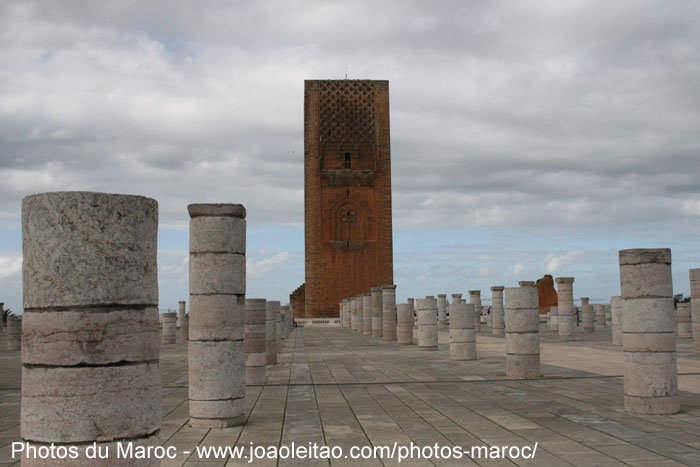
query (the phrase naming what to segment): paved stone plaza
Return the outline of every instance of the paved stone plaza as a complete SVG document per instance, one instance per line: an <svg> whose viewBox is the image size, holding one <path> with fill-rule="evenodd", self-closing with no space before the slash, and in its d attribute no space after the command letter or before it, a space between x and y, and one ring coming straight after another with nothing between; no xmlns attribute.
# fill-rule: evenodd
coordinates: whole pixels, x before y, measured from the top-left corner
<svg viewBox="0 0 700 467"><path fill-rule="evenodd" d="M558 342L558 333L542 323L540 329L543 378L527 380L505 380L505 341L484 326L478 337L478 361L450 361L448 332L440 332L438 352L420 351L416 345L401 345L338 328L296 328L289 337L279 357L279 365L267 366L268 376L265 386L248 386L245 402L246 425L222 429L188 428L187 345L181 342L160 347L163 390L163 421L160 436L164 444L177 446L179 452L194 450L196 445L274 445L311 442L342 447L415 443L421 445L529 445L539 442L535 460L515 462L524 465L616 465L663 466L700 464L700 356L694 356L692 339L678 339L678 364L681 413L670 416L634 416L623 413L622 349L612 346L610 328L584 334L578 326L575 342ZM12 460L10 443L19 439L20 385L20 352L0 351L0 466L19 464ZM194 455L181 455L175 460L163 461L161 465L246 465L247 460L200 460ZM508 460L491 461L462 459L449 461L403 461L409 465L514 465ZM286 461L278 465L327 465L327 461ZM383 465L380 461L362 460L353 465ZM275 461L256 461L253 465L276 465ZM7 333L0 334L0 348L4 349ZM335 465L354 463L348 460L331 462ZM384 465L397 465L396 460L384 460Z"/></svg>

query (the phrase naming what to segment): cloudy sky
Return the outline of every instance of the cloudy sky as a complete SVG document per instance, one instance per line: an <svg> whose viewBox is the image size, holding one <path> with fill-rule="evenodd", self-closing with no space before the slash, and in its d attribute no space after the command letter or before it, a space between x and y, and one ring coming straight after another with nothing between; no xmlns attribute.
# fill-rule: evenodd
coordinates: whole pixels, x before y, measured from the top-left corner
<svg viewBox="0 0 700 467"><path fill-rule="evenodd" d="M8 0L0 3L0 300L17 312L21 307L21 258L20 203L23 196L44 191L83 190L141 194L157 199L160 207L159 270L161 309L173 308L187 296L188 204L195 202L242 202L248 210L248 296L284 300L303 280L303 79L353 78L390 80L395 274L398 298L481 289L488 299L491 285L511 286L549 274L576 277L573 294L601 301L619 293L617 249L641 247L671 247L675 292L688 294L688 268L700 266L700 3L696 1L406 1L201 1L37 2Z"/></svg>

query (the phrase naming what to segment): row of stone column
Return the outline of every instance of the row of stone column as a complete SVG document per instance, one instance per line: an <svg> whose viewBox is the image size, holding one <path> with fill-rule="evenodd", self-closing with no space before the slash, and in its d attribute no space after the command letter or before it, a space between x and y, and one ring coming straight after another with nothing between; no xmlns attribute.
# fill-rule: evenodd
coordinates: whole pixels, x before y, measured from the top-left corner
<svg viewBox="0 0 700 467"><path fill-rule="evenodd" d="M397 341L397 310L395 296L396 285L389 284L378 287L373 287L370 291L342 300L339 305L341 327L370 336L381 338L385 341Z"/></svg>
<svg viewBox="0 0 700 467"><path fill-rule="evenodd" d="M266 365L274 365L278 363L278 355L281 351L288 333L291 328L287 323L290 317L289 306L282 307L279 301L268 301L264 299L245 299L245 334L246 368L246 381L248 385L258 385L265 384L267 377Z"/></svg>

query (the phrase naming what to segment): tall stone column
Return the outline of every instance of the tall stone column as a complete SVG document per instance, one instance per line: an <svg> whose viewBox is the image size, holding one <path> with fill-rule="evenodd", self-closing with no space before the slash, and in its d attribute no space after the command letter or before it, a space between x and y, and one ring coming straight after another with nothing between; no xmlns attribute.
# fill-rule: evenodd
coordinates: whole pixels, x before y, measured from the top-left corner
<svg viewBox="0 0 700 467"><path fill-rule="evenodd" d="M700 268L698 268L689 270L691 301L691 319L694 343L694 351L696 354L700 353Z"/></svg>
<svg viewBox="0 0 700 467"><path fill-rule="evenodd" d="M611 299L611 307L612 329L612 344L615 346L622 346L622 327L621 323L622 307L622 298L619 296L613 296Z"/></svg>
<svg viewBox="0 0 700 467"><path fill-rule="evenodd" d="M492 336L504 336L505 332L504 327L504 313L503 296L504 286L491 286L492 296Z"/></svg>
<svg viewBox="0 0 700 467"><path fill-rule="evenodd" d="M22 330L22 324L21 317L14 315L12 315L7 318L7 338L6 347L8 351L17 351L21 350Z"/></svg>
<svg viewBox="0 0 700 467"><path fill-rule="evenodd" d="M383 322L382 337L384 341L395 341L396 339L397 311L395 293L396 285L392 284L382 285L382 308Z"/></svg>
<svg viewBox="0 0 700 467"><path fill-rule="evenodd" d="M287 316L289 312L289 305L281 306L280 314L281 330L282 348L286 342L288 334L287 325ZM281 349L279 349L281 354Z"/></svg>
<svg viewBox="0 0 700 467"><path fill-rule="evenodd" d="M397 304L397 327L396 332L398 344L411 345L413 340L413 310L411 304Z"/></svg>
<svg viewBox="0 0 700 467"><path fill-rule="evenodd" d="M438 312L438 331L448 331L449 329L447 322L447 303L446 294L438 294L437 302Z"/></svg>
<svg viewBox="0 0 700 467"><path fill-rule="evenodd" d="M594 324L594 317L593 306L589 302L589 297L581 297L581 304L582 324L584 332L594 332L595 329Z"/></svg>
<svg viewBox="0 0 700 467"><path fill-rule="evenodd" d="M371 292L366 292L362 294L363 310L363 335L372 336L372 330L373 312L372 307Z"/></svg>
<svg viewBox="0 0 700 467"><path fill-rule="evenodd" d="M85 448L96 441L98 449L116 452L116 443L132 442L138 447L158 446L162 412L159 361L160 332L159 327L157 275L157 245L158 207L156 200L140 196L82 192L56 192L28 196L22 200L23 282L22 378L20 426L21 438L36 447L54 445L78 445L79 458L69 461L71 466L91 466L97 463L85 456ZM22 466L57 465L55 460L22 458ZM156 465L155 459L129 460L131 466ZM125 465L123 459L101 459L99 465Z"/></svg>
<svg viewBox="0 0 700 467"><path fill-rule="evenodd" d="M482 307L480 295L480 290L469 290L470 303L475 306L474 307L475 312L474 317L474 328L476 332L481 332L481 311Z"/></svg>
<svg viewBox="0 0 700 467"><path fill-rule="evenodd" d="M345 325L346 329L351 331L352 329L352 321L351 302L351 298L347 298L344 300L345 314Z"/></svg>
<svg viewBox="0 0 700 467"><path fill-rule="evenodd" d="M266 361L268 365L275 365L278 361L277 356L278 352L277 345L277 321L279 320L280 308L280 301L267 301L266 308L266 336L265 341Z"/></svg>
<svg viewBox="0 0 700 467"><path fill-rule="evenodd" d="M558 306L550 306L550 310L548 314L549 320L549 326L550 330L557 331L558 333L559 329L559 317Z"/></svg>
<svg viewBox="0 0 700 467"><path fill-rule="evenodd" d="M595 326L605 328L605 306L602 304L594 304L593 309L595 317Z"/></svg>
<svg viewBox="0 0 700 467"><path fill-rule="evenodd" d="M675 328L671 266L671 249L632 249L619 251L621 295L623 300L623 347L625 354L624 393L625 409L628 413L656 415L677 413L680 409L677 388L677 374Z"/></svg>
<svg viewBox="0 0 700 467"><path fill-rule="evenodd" d="M177 320L177 316L176 312L166 312L161 315L162 329L162 344L166 345L175 344L176 342L176 336L177 330L176 326Z"/></svg>
<svg viewBox="0 0 700 467"><path fill-rule="evenodd" d="M417 299L418 327L418 345L420 350L438 350L437 318L437 308L433 305L433 298L427 297L424 299Z"/></svg>
<svg viewBox="0 0 700 467"><path fill-rule="evenodd" d="M186 301L178 301L178 310L179 332L179 339L184 342L188 340L189 336L189 321L188 317L186 313Z"/></svg>
<svg viewBox="0 0 700 467"><path fill-rule="evenodd" d="M456 361L469 360L476 360L476 335L474 329L474 314L473 305L462 302L461 298L461 294L452 294L453 301L450 305L450 355L451 359Z"/></svg>
<svg viewBox="0 0 700 467"><path fill-rule="evenodd" d="M569 341L574 340L575 335L574 320L573 287L574 277L559 277L555 279L557 284L558 302L557 308L559 332L559 341Z"/></svg>
<svg viewBox="0 0 700 467"><path fill-rule="evenodd" d="M371 304L372 326L372 337L383 337L383 315L382 292L382 287L371 287Z"/></svg>
<svg viewBox="0 0 700 467"><path fill-rule="evenodd" d="M361 336L364 332L364 303L362 294L358 294L356 299L357 305L357 331Z"/></svg>
<svg viewBox="0 0 700 467"><path fill-rule="evenodd" d="M540 363L539 324L539 310L537 289L532 282L521 282L522 286L515 288L505 288L505 295L506 347L507 379L529 379L541 376Z"/></svg>
<svg viewBox="0 0 700 467"><path fill-rule="evenodd" d="M245 363L246 381L247 385L261 385L265 384L267 377L266 367L267 361L266 335L267 321L267 304L266 299L259 299L246 299L244 307L245 325L244 335L245 343Z"/></svg>
<svg viewBox="0 0 700 467"><path fill-rule="evenodd" d="M677 329L677 338L684 339L688 339L693 337L692 329L691 316L691 303L689 302L677 303L676 315Z"/></svg>
<svg viewBox="0 0 700 467"><path fill-rule="evenodd" d="M245 208L239 204L192 204L187 207L190 215L190 335L188 359L190 425L199 428L220 428L238 425L244 422L243 405L246 387L245 370L244 317L246 275L246 263L245 254L246 236Z"/></svg>

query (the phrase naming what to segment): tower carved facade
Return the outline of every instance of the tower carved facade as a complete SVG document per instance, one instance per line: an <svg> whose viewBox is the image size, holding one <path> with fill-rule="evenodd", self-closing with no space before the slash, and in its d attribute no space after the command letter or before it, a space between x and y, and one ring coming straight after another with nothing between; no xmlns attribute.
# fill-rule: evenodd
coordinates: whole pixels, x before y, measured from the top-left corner
<svg viewBox="0 0 700 467"><path fill-rule="evenodd" d="M388 81L362 80L306 80L305 84L304 115L305 239L305 304L304 317L330 317L338 315L338 303L340 299L359 293L369 291L371 287L393 283L392 223Z"/></svg>

